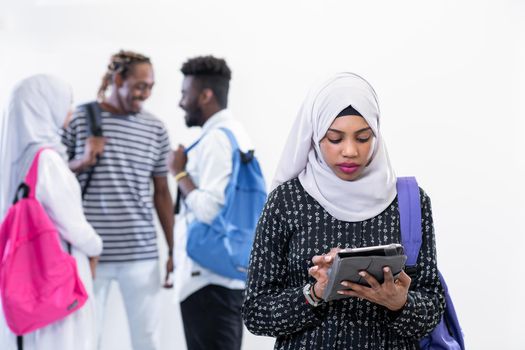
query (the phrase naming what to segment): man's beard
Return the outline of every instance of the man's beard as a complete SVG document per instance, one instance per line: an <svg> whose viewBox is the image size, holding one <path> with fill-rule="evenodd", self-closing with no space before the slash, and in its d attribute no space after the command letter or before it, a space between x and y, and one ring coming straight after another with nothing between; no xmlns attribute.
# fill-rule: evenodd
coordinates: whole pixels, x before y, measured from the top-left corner
<svg viewBox="0 0 525 350"><path fill-rule="evenodd" d="M194 108L186 110L185 122L186 122L187 127L202 126L202 124L203 114L202 109L197 106Z"/></svg>

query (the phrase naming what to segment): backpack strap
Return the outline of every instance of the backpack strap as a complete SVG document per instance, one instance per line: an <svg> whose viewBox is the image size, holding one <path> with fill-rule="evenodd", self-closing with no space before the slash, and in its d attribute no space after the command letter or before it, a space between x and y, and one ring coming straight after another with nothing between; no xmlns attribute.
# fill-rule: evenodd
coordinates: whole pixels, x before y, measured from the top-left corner
<svg viewBox="0 0 525 350"><path fill-rule="evenodd" d="M101 115L102 111L99 104L97 101L86 104L85 107L87 114L87 123L90 134L88 135L91 136L99 137L103 136L102 123L102 119Z"/></svg>
<svg viewBox="0 0 525 350"><path fill-rule="evenodd" d="M38 165L40 156L43 151L47 149L46 147L45 147L38 150L34 158L30 168L25 178L25 183L29 188L28 194L27 197L31 198L35 198L36 190L36 186L38 178Z"/></svg>
<svg viewBox="0 0 525 350"><path fill-rule="evenodd" d="M20 185L18 189L16 194L15 201L16 202L18 198L18 192L22 189L27 192L27 196L24 192L24 197L35 198L36 194L36 186L38 178L38 168L39 160L41 153L45 150L50 148L48 147L43 147L37 152L35 156L31 166L25 178L25 182ZM71 244L66 240L67 249L69 254L71 255Z"/></svg>
<svg viewBox="0 0 525 350"><path fill-rule="evenodd" d="M16 204L19 200L19 195L22 190L22 198L30 198L28 197L34 198L36 194L36 186L38 175L38 163L41 152L49 147L43 147L36 153L32 163L28 172L24 180L18 187L15 193L15 196L12 202L12 205Z"/></svg>
<svg viewBox="0 0 525 350"><path fill-rule="evenodd" d="M233 148L238 148L238 146L235 138L230 130L225 128L219 128L224 131L228 137ZM178 214L180 212L180 208L181 198L179 190L177 186L177 196L174 205L174 214ZM188 147L184 151L186 155L195 147L197 146L205 135L205 134L198 139Z"/></svg>
<svg viewBox="0 0 525 350"><path fill-rule="evenodd" d="M241 151L236 139L232 132L229 129L225 128L219 128L225 132L229 139L233 149L233 151L238 151L240 154L240 159L242 163L248 163L254 159L254 150L250 150L246 152Z"/></svg>
<svg viewBox="0 0 525 350"><path fill-rule="evenodd" d="M235 151L239 149L239 147L237 141L231 130L230 130L226 128L220 128L227 136L232 146L234 152Z"/></svg>
<svg viewBox="0 0 525 350"><path fill-rule="evenodd" d="M184 154L188 154L193 148L199 144L201 140L204 136L204 135L202 136L196 141L187 148L186 148L184 152L186 153Z"/></svg>
<svg viewBox="0 0 525 350"><path fill-rule="evenodd" d="M242 153L239 148L237 141L232 131L226 128L220 128L227 136L229 140L232 147L232 155L233 153L232 162L232 170L228 185L226 187L225 201L228 201L229 196L233 195L233 190L237 185L242 159L241 158ZM232 189L229 192L228 189Z"/></svg>
<svg viewBox="0 0 525 350"><path fill-rule="evenodd" d="M422 242L421 213L421 207L419 193L419 187L415 177L399 177L396 184L398 196L398 201L400 217L401 235L402 242L407 258L407 274L416 273L417 260Z"/></svg>
<svg viewBox="0 0 525 350"><path fill-rule="evenodd" d="M400 217L401 235L402 242L407 256L406 271L411 276L417 272L417 260L422 242L421 211L421 207L419 195L419 187L414 177L399 177L397 181L398 200ZM449 349L458 349L457 344L461 350L465 349L462 332L447 286L443 277L438 270L438 276L444 290L445 300L445 312L438 326L428 335L419 342L422 349L432 348Z"/></svg>
<svg viewBox="0 0 525 350"><path fill-rule="evenodd" d="M97 101L91 103L85 104L85 108L87 115L87 122L89 133L88 131L88 136L101 137L103 136L102 125L101 108ZM93 176L94 170L99 161L99 156L97 156L97 162L89 169L87 177L81 193L81 197L84 198Z"/></svg>
<svg viewBox="0 0 525 350"><path fill-rule="evenodd" d="M16 204L19 200L20 199L19 196L21 191L22 191L22 195L21 198L27 198L29 195L29 191L30 189L28 185L24 182L22 182L18 187L15 193L14 200L13 198L12 205Z"/></svg>
<svg viewBox="0 0 525 350"><path fill-rule="evenodd" d="M231 131L231 130L228 129L223 127L218 129L222 130L225 134L226 134L231 144L233 149L239 149L239 147L235 137ZM196 146L197 146L205 135L202 135L201 137L187 148L185 149L185 153L187 154Z"/></svg>
<svg viewBox="0 0 525 350"><path fill-rule="evenodd" d="M180 210L181 196L179 189L177 185L176 192L177 192L176 199L174 205L174 213L175 215L179 214ZM193 143L187 148L183 151L187 155L193 148L199 144L204 135L203 135Z"/></svg>
<svg viewBox="0 0 525 350"><path fill-rule="evenodd" d="M23 350L23 336L19 335L17 335L17 350Z"/></svg>

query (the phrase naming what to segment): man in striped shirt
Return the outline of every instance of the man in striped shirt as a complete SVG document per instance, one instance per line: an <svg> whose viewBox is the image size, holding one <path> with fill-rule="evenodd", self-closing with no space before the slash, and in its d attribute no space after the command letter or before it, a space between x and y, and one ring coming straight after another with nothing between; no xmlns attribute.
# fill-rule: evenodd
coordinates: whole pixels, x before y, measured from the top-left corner
<svg viewBox="0 0 525 350"><path fill-rule="evenodd" d="M77 174L81 186L84 190L83 205L87 219L103 239L104 247L98 266L94 284L99 316L99 341L103 323L104 307L112 279L119 284L127 314L133 348L143 350L158 349L156 331L160 317L158 311L158 296L161 284L158 269L157 237L154 219L155 208L168 245L168 260L166 264L166 278L173 270L172 252L173 248L173 207L167 180L167 158L170 148L167 132L162 122L142 108L143 103L150 95L154 82L153 69L148 57L128 51L121 51L112 57L101 86L95 108L99 108L103 137L90 137L88 119L88 105L80 106L68 128L64 132L63 141L67 148L70 160L70 168ZM110 93L106 94L107 87L111 87ZM90 169L93 174L88 182Z"/></svg>

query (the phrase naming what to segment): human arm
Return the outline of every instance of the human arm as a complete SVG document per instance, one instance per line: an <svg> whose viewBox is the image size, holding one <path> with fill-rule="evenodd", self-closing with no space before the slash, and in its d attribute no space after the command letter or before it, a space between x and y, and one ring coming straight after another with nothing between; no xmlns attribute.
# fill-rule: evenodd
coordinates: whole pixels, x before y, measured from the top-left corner
<svg viewBox="0 0 525 350"><path fill-rule="evenodd" d="M168 158L168 165L172 174L175 177L179 191L179 195L186 197L194 190L197 188L192 179L189 175L185 170L187 162L186 148L182 145L179 145L177 149L171 152Z"/></svg>
<svg viewBox="0 0 525 350"><path fill-rule="evenodd" d="M293 275L289 259L288 243L293 233L287 224L286 211L283 207L284 195L281 188L277 188L270 194L258 224L250 261L246 294L242 310L243 319L247 328L254 334L277 337L289 335L321 323L327 312L327 304L322 304L316 307L307 303L302 290L307 281L303 275Z"/></svg>
<svg viewBox="0 0 525 350"><path fill-rule="evenodd" d="M49 150L45 150L40 157L38 173L38 179L36 191L36 196L55 225L63 239L81 251L88 256L93 257L100 255L102 251L102 240L87 221L83 211L79 184L73 174L68 168L64 161L55 151Z"/></svg>
<svg viewBox="0 0 525 350"><path fill-rule="evenodd" d="M153 176L154 194L154 203L159 220L162 227L168 248L168 259L166 263L166 272L165 281L167 281L169 274L174 271L173 254L174 242L173 235L174 219L172 198L169 189L167 178L166 176Z"/></svg>
<svg viewBox="0 0 525 350"><path fill-rule="evenodd" d="M156 140L157 142L156 148L158 152L156 161L152 171L153 187L153 200L158 218L165 236L168 251L166 265L166 272L163 286L170 289L173 285L169 281L170 275L174 270L173 254L174 244L173 232L174 226L174 217L173 200L169 189L167 176L168 174L168 158L170 151L170 143L167 131L163 125L159 126Z"/></svg>
<svg viewBox="0 0 525 350"><path fill-rule="evenodd" d="M84 171L88 168L94 166L97 162L99 157L102 155L106 140L104 137L88 137L85 143L84 152L81 158L77 158L70 160L68 164L71 171L75 173L79 173Z"/></svg>
<svg viewBox="0 0 525 350"><path fill-rule="evenodd" d="M99 261L99 257L97 256L92 256L94 257L89 257L89 264L92 277L94 280L96 277L96 268L98 264Z"/></svg>
<svg viewBox="0 0 525 350"><path fill-rule="evenodd" d="M198 221L206 223L211 223L218 213L224 204L225 200L224 193L232 172L232 148L229 140L224 131L216 129L209 132L203 138L198 146L191 151L197 162L196 170L199 177L198 188L189 174L179 179L178 184L181 193L185 198L185 202ZM170 170L173 174L179 174L186 169L186 156L184 153L184 148L179 147L179 149L173 152L168 162Z"/></svg>
<svg viewBox="0 0 525 350"><path fill-rule="evenodd" d="M77 142L81 128L86 127L81 121L85 119L85 110L79 107L75 112L73 119L63 131L62 136L62 143L65 145L69 161L68 165L71 171L75 173L79 173L96 164L98 158L102 154L106 140L104 137L88 137L84 142L82 154L77 154Z"/></svg>

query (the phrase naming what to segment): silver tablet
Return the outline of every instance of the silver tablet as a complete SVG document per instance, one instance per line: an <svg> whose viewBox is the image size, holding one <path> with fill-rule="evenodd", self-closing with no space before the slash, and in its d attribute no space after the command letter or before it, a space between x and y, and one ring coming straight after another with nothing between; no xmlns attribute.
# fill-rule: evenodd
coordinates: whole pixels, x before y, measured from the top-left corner
<svg viewBox="0 0 525 350"><path fill-rule="evenodd" d="M324 293L323 300L328 301L348 297L337 293L340 290L348 289L340 284L343 281L349 281L363 285L368 286L366 280L359 275L359 272L364 270L375 277L379 283L383 283L384 279L383 267L389 266L395 278L403 269L407 258L404 252L402 245L398 244L385 245L357 248L349 248L339 251L336 256L329 272L329 278L327 286Z"/></svg>

